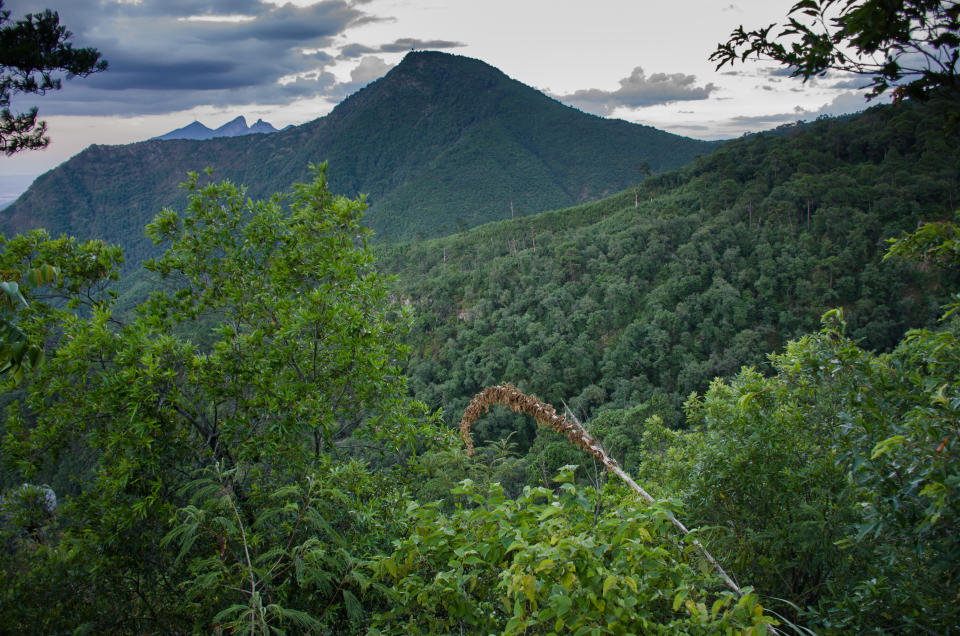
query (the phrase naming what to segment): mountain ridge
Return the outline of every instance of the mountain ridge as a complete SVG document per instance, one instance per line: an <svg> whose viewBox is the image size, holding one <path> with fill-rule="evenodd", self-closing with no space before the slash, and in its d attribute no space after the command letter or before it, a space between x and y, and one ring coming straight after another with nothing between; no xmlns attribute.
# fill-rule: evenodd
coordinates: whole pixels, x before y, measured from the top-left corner
<svg viewBox="0 0 960 636"><path fill-rule="evenodd" d="M716 148L718 144L673 135L647 126L585 114L509 77L481 60L435 52L411 52L391 71L341 102L327 116L276 133L200 140L151 140L123 146L92 146L39 179L15 203L0 214L0 229L8 234L43 226L55 234L64 233L121 244L132 262L155 254L141 229L162 207L183 205L186 196L177 186L188 172L213 167L213 179L226 179L247 185L249 195L259 197L288 189L291 183L309 178L308 164L330 161L328 179L332 190L349 196L368 194L367 223L383 241L440 235L518 213L529 213L573 205L637 184L644 161L656 172L677 167Z"/></svg>
<svg viewBox="0 0 960 636"><path fill-rule="evenodd" d="M225 137L232 137L253 134L268 134L280 131L271 124L259 118L251 127L247 125L245 117L241 115L213 130L199 121L195 121L188 125L158 136L151 138L151 140L169 140L178 139L201 140Z"/></svg>

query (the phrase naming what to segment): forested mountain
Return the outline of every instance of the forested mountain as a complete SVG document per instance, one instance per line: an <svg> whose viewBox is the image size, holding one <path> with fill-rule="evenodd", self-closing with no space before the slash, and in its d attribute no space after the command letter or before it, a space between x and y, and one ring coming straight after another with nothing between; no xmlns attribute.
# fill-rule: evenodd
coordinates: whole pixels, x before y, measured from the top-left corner
<svg viewBox="0 0 960 636"><path fill-rule="evenodd" d="M0 265L20 278L5 283L8 359L21 355L18 371L5 377L0 543L6 551L0 609L14 632L176 633L283 629L320 633L588 633L602 625L611 633L715 634L814 633L950 633L957 622L958 422L960 415L960 321L937 322L945 298L959 286L960 230L950 220L960 184L959 140L934 107L905 103L726 143L717 153L592 204L488 224L450 237L370 248L357 201L333 195L321 171L283 200L252 202L237 186L189 180L189 206L160 213L146 229L167 251L147 265L154 294L133 312L120 311L111 289L121 251L97 241L51 240L41 232L1 240ZM584 417L586 428L507 386L496 403L527 412L541 427L473 401L466 445L451 430L470 394L506 379ZM658 499L618 486L590 459L600 443ZM880 261L890 236L900 236L890 259Z"/></svg>
<svg viewBox="0 0 960 636"><path fill-rule="evenodd" d="M937 108L903 104L896 107L875 107L860 115L819 121L728 142L719 151L685 168L644 181L637 208L633 190L567 210L486 225L452 237L381 247L381 267L396 274L395 295L414 310L413 355L408 367L413 394L454 417L480 389L506 380L557 405L563 399L583 418L609 408L640 407L675 427L684 425L680 407L690 392L703 392L714 377L732 375L745 363L767 369L766 356L792 338L816 329L822 313L837 306L845 309L849 335L867 349L892 349L908 328L935 322L947 290L933 274L904 263L881 262L888 238L916 228L918 221L950 218L960 194L960 138L956 131L946 136ZM499 439L519 424L516 419L488 417L480 438ZM533 426L522 425L521 448L533 442Z"/></svg>
<svg viewBox="0 0 960 636"><path fill-rule="evenodd" d="M695 155L712 152L716 144L684 138L641 125L595 117L563 105L478 60L435 52L414 52L383 77L348 98L325 117L273 134L200 141L154 140L123 146L95 145L35 181L31 188L0 216L0 229L8 235L37 227L85 238L101 238L124 247L128 261L137 262L153 252L141 229L163 206L183 204L186 195L176 189L188 172L213 167L213 177L245 184L253 197L281 191L308 175L308 164L329 161L331 189L346 195L369 194L366 221L382 240L435 236L512 215L542 211L598 198L636 183L641 164L657 172L688 163Z"/></svg>

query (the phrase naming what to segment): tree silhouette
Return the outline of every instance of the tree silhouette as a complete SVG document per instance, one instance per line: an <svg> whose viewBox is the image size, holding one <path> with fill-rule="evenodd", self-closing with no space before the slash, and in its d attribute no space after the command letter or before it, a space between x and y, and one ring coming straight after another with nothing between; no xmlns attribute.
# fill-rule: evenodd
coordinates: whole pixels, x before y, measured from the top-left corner
<svg viewBox="0 0 960 636"><path fill-rule="evenodd" d="M84 77L107 69L108 63L95 48L74 48L69 41L72 35L59 21L58 13L48 9L38 14L29 14L10 25L10 10L3 10L3 0L0 0L0 151L9 156L23 150L44 148L49 144L45 122L37 120L37 108L33 107L24 113L15 113L10 110L12 96L21 93L44 95L47 91L60 89L62 80L58 75L64 74L69 78L77 76Z"/></svg>

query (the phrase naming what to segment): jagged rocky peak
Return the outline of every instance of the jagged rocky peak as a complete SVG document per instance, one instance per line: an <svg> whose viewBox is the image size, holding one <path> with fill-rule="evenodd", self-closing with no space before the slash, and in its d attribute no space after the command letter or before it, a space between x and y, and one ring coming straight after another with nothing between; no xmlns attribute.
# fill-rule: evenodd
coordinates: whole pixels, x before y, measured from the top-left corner
<svg viewBox="0 0 960 636"><path fill-rule="evenodd" d="M227 137L233 137L254 134L261 134L277 132L276 127L259 118L253 125L248 127L245 117L241 115L213 130L197 120L188 125L154 138L162 140L181 139L200 140Z"/></svg>

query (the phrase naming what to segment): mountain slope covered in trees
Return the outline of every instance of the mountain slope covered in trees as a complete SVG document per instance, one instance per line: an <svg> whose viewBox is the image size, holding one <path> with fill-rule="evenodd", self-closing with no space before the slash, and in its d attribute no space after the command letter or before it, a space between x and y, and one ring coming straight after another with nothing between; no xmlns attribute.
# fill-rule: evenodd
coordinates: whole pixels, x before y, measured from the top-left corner
<svg viewBox="0 0 960 636"><path fill-rule="evenodd" d="M604 196L638 182L641 164L655 171L677 167L713 150L717 144L681 137L641 125L595 117L563 105L478 60L435 52L412 52L388 74L345 100L326 117L273 134L209 140L153 140L124 146L92 146L59 167L38 178L31 188L0 216L0 229L8 235L38 227L83 238L101 238L124 248L129 262L138 262L153 251L141 228L165 206L182 204L186 196L176 188L188 172L214 168L214 178L245 184L254 198L279 191L308 175L308 164L329 161L331 189L349 196L368 194L367 224L384 240L432 236L511 216L511 210L527 213L552 209Z"/></svg>
<svg viewBox="0 0 960 636"><path fill-rule="evenodd" d="M746 363L766 369L766 355L790 339L817 328L821 314L834 307L845 308L849 335L868 349L892 349L908 328L936 320L945 291L938 276L904 263L880 263L886 239L917 227L918 221L950 218L960 191L960 156L956 131L945 137L940 116L931 109L906 103L898 107L876 107L858 116L824 120L734 141L688 167L646 180L638 208L630 191L572 209L491 224L443 239L382 247L381 267L398 275L394 294L415 309L410 380L415 396L451 414L460 413L472 395L484 387L507 380L553 403L565 400L583 417L603 409L643 406L672 425L682 424L681 405L691 391L703 392L714 377L731 375ZM516 421L490 419L489 439L503 437ZM529 424L519 441L533 443Z"/></svg>
<svg viewBox="0 0 960 636"><path fill-rule="evenodd" d="M443 239L379 247L381 269L400 274L392 284L376 268L360 218L361 202L332 195L320 174L288 199L254 203L235 186L190 180L191 205L157 215L147 231L169 249L146 267L161 283L136 312L119 312L108 288L120 251L95 241L49 240L41 233L0 240L4 272L49 268L50 277L23 276L15 323L47 360L6 381L0 540L6 551L0 607L10 628L21 632L360 631L383 634L589 630L603 624L613 633L765 633L772 620L790 634L788 621L825 633L935 632L956 623L957 421L958 318L903 336L908 325L935 325L946 293L956 291L960 231L949 220L958 185L957 138L930 109L903 104L729 143L716 154L646 182L638 203L630 191L575 208L495 223ZM473 422L473 457L431 410L441 404L452 423L471 392L505 378L584 415L589 433L660 499L651 503L614 484L565 438L496 412ZM668 519L682 518L737 582L731 585ZM894 246L907 260L880 260L887 238L915 228L918 220L934 220ZM765 366L735 371L796 336ZM541 407L537 421L555 422Z"/></svg>

